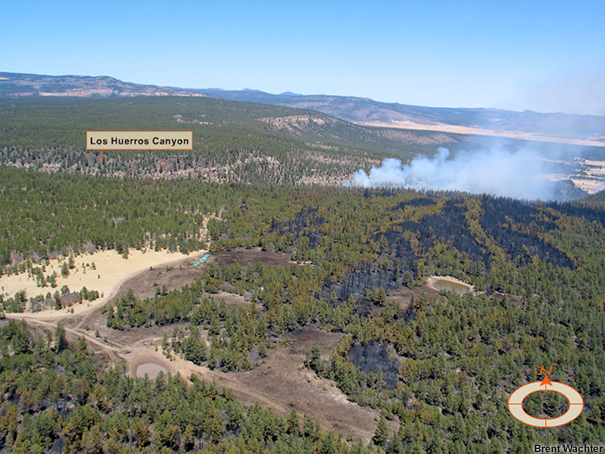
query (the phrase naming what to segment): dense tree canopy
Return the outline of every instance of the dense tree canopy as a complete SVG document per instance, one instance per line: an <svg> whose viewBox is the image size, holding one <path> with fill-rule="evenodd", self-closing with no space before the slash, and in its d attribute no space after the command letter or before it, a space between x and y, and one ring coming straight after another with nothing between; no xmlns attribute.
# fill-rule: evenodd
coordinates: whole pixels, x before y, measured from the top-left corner
<svg viewBox="0 0 605 454"><path fill-rule="evenodd" d="M9 321L0 330L0 387L4 393L0 403L0 449L5 452L24 454L49 452L124 453L164 453L196 450L210 453L241 452L297 453L301 452L360 453L370 452L357 446L355 451L331 433L322 432L314 421L305 422L306 431L299 430L300 421L294 413L287 420L256 404L246 411L229 391L218 387L215 383L206 383L193 376L190 387L180 375L172 376L159 375L155 380L144 378L127 378L123 366L100 372L96 370L84 340L59 348L49 335L46 339L34 335L26 324Z"/></svg>

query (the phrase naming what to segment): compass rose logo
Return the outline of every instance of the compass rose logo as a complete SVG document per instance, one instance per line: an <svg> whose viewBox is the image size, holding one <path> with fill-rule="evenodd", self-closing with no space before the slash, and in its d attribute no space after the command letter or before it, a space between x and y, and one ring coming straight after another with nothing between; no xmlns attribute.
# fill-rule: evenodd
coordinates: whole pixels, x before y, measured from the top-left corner
<svg viewBox="0 0 605 454"><path fill-rule="evenodd" d="M556 427L567 424L577 418L583 410L583 400L580 394L573 388L565 384L558 382L551 382L548 376L552 371L552 367L559 364L553 364L548 371L541 366L537 375L544 375L544 378L540 381L529 383L518 388L510 396L508 402L508 408L513 417L525 424L536 427ZM563 395L569 400L569 407L566 413L556 418L546 419L535 418L525 412L522 405L525 398L529 395L535 392L543 392L546 391L553 391Z"/></svg>

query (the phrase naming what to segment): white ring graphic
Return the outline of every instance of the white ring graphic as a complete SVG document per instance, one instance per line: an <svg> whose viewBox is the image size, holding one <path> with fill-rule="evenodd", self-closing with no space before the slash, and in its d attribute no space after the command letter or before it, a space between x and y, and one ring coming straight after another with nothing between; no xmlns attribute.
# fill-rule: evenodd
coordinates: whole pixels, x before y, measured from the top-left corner
<svg viewBox="0 0 605 454"><path fill-rule="evenodd" d="M533 382L522 386L513 392L509 398L508 405L509 411L515 418L521 422L534 427L557 427L569 423L578 417L583 410L583 400L580 394L573 388L559 382L553 382L550 384L542 384L542 382ZM543 419L532 417L524 411L522 404L524 399L529 395L539 391L554 391L565 396L569 402L569 407L566 413L556 418L548 419Z"/></svg>

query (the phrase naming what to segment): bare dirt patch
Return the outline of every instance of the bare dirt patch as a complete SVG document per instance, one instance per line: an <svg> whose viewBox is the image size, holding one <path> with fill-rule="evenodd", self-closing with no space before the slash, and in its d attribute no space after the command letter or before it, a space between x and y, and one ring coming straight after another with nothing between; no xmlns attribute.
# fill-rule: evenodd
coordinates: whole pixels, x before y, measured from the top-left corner
<svg viewBox="0 0 605 454"><path fill-rule="evenodd" d="M167 374L167 369L160 365L154 362L147 362L139 365L136 369L136 377L143 377L147 376L148 378L155 379L160 374Z"/></svg>
<svg viewBox="0 0 605 454"><path fill-rule="evenodd" d="M424 294L430 298L440 295L441 292L425 283L424 285L410 289L406 287L402 287L388 292L387 301L396 301L404 310L410 307L412 300L422 294Z"/></svg>
<svg viewBox="0 0 605 454"><path fill-rule="evenodd" d="M180 262L169 265L161 265L145 270L125 281L116 295L116 298L122 298L131 288L140 299L154 297L157 288L161 289L164 285L168 291L180 288L188 284L192 284L203 272L201 267L196 269L191 266L195 261L194 257L191 259L186 259Z"/></svg>
<svg viewBox="0 0 605 454"><path fill-rule="evenodd" d="M96 355L109 355L111 365L115 365L123 360L127 361L130 375L135 376L139 365L150 363L157 364L172 374L178 373L187 380L194 374L203 380L216 381L219 386L232 390L233 394L247 407L258 402L285 417L295 407L301 416L307 415L319 421L324 428L346 437L351 436L353 440L363 440L366 444L374 434L379 415L378 411L350 402L333 381L320 378L314 373L304 367L305 351L315 344L320 345L325 361L344 335L336 333L329 333L316 327L307 327L289 334L268 350L264 363L252 371L225 373L194 364L174 355L169 358L163 355L161 346L164 335L171 336L176 325L155 326L119 331L106 327L106 317L102 312L102 305L113 303L132 289L139 298L151 296L155 293L154 283L160 286L165 285L170 289L177 288L194 281L208 265L195 269L190 266L201 256L198 252L195 257L188 257L168 265L153 265L123 280L102 303L73 314L50 314L44 318L36 317L37 314L9 314L10 318L26 320L35 324L38 329L53 331L58 321L63 323L70 338L85 337ZM278 266L291 263L289 254L264 251L259 249L239 250L214 254L208 262L245 265L258 262ZM243 297L223 292L207 296L224 299L229 307L249 304ZM184 328L186 322L177 325Z"/></svg>
<svg viewBox="0 0 605 454"><path fill-rule="evenodd" d="M154 350L154 354L148 354L146 355L141 353L133 354L129 362L130 370L130 375L135 376L144 376L144 371L140 371L140 367L149 364L155 364L159 366L164 369L163 373L167 373L173 368L170 360L164 356L160 354L158 356ZM125 356L129 356L128 352Z"/></svg>
<svg viewBox="0 0 605 454"><path fill-rule="evenodd" d="M225 373L217 369L211 370L204 366L197 366L173 354L171 359L164 357L159 346L162 337L158 331L155 336L152 328L140 328L121 333L122 337L140 331L136 336L139 340L134 343L120 355L128 361L131 376L135 376L137 369L141 364L152 363L162 366L171 374L179 373L187 381L193 374L203 380L214 381L220 386L231 390L246 408L258 402L284 417L295 407L301 417L308 415L319 421L323 428L334 431L344 437L350 436L355 440L362 440L366 443L373 437L380 412L350 402L333 381L320 378L314 373L303 366L306 350L315 344L319 344L326 361L330 352L343 337L343 334L329 333L312 326L289 334L282 342L268 350L264 364L248 372L235 372Z"/></svg>
<svg viewBox="0 0 605 454"><path fill-rule="evenodd" d="M224 300L228 309L230 309L241 306L250 306L254 304L258 311L264 311L264 307L260 304L250 302L243 296L236 294L226 292L220 291L216 293L202 293L200 297L202 299L207 298L205 297L213 298L218 301Z"/></svg>
<svg viewBox="0 0 605 454"><path fill-rule="evenodd" d="M264 395L269 396L281 407L279 413L286 414L293 406L299 414L309 415L319 420L323 427L345 436L350 435L355 439L361 439L367 442L373 436L380 413L367 407L362 407L348 400L345 394L337 388L333 381L320 378L313 372L303 367L306 350L315 344L319 345L325 356L338 344L343 334L328 333L312 326L288 335L290 342L279 346L269 352L266 363L258 369L248 372L240 372L234 375L239 382L256 389Z"/></svg>
<svg viewBox="0 0 605 454"><path fill-rule="evenodd" d="M25 290L27 298L53 293L66 284L71 291L80 291L84 286L89 290L97 290L102 297L90 303L77 304L69 308L58 311L53 309L41 311L28 315L41 318L56 317L60 314L64 316L76 315L90 311L102 306L116 296L116 289L122 288L124 283L142 271L158 266L165 270L169 266L182 261L194 263L205 251L196 252L189 255L164 251L134 251L129 252L128 260L115 251L101 251L90 254L84 254L74 258L75 268L71 270L69 275L64 278L60 276L61 263L68 260L62 257L52 260L47 268L46 274L58 273L57 287L38 287L34 278L25 273L0 278L0 284L4 295L12 297L17 291ZM86 265L96 265L94 270ZM70 313L73 308L74 314ZM154 287L150 286L152 292Z"/></svg>

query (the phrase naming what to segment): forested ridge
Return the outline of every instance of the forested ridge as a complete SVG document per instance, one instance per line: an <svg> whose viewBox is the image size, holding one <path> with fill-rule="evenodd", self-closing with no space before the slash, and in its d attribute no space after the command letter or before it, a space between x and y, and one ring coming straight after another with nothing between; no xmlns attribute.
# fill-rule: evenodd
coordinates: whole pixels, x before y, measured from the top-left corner
<svg viewBox="0 0 605 454"><path fill-rule="evenodd" d="M605 439L605 325L604 321L605 211L597 196L584 203L527 203L506 199L457 193L209 184L195 181L160 181L43 173L0 167L3 265L14 255L29 257L63 249L76 251L88 242L99 248L167 247L189 251L200 248L199 227L205 215L221 213L207 223L213 252L253 247L289 253L295 262L286 266L207 264L196 282L170 293L158 288L155 298L139 299L131 294L107 308L107 326L121 330L148 325L174 325L173 334L162 342L165 355L182 354L189 361L226 371L252 369L261 363L266 351L292 331L310 325L345 334L345 339L332 353L309 349L305 365L321 377L331 378L354 402L380 408L383 415L374 438L375 447L390 452L531 452L534 444L599 444ZM507 398L519 386L536 380L535 369L557 363L550 378L576 388L585 401L584 411L576 421L553 430L528 427L509 416ZM22 390L3 399L1 415L14 414L2 440L7 444L34 432L38 418L54 417L55 440L72 414L52 413L52 405L41 406L29 417ZM397 298L396 290L419 288L430 275L450 275L474 285L476 291L462 296L446 292L432 298L419 293L407 304ZM184 442L188 423L175 424L181 436L178 446L169 436L163 439L150 415L147 420L126 400L122 408L129 427L139 418L149 430L153 449L178 450ZM146 452L133 438L113 436L102 415L87 426L86 440L117 441L123 451ZM540 393L525 399L525 409L534 416L551 417L564 413L567 401ZM214 295L219 289L243 296L262 309L226 308ZM18 374L10 389L31 369L15 367L17 346L5 348L2 375L7 381L14 369ZM297 443L311 443L308 452L335 452L350 449L320 435L314 443L304 436ZM257 452L260 445L277 453L287 431L283 423L277 434L240 450ZM152 388L159 384L123 378L121 371L95 372L98 378L110 374L117 382ZM228 442L230 431L223 407L217 405L224 425L214 442ZM72 403L74 412L94 404L91 396ZM208 438L203 425L194 432L196 447ZM68 433L74 443L85 442L83 431ZM169 378L165 389L184 387L176 378ZM242 429L231 443L248 443ZM390 431L385 419L393 419L400 430ZM66 380L67 369L48 367ZM166 411L174 417L177 407L169 407Z"/></svg>
<svg viewBox="0 0 605 454"><path fill-rule="evenodd" d="M241 198L227 186L221 187L214 184L201 185L196 182L184 180L175 185L155 180L112 179L108 178L65 174L51 175L32 171L16 170L0 166L2 208L2 228L1 259L3 265L9 263L11 252L27 256L33 254L43 257L54 251L73 249L80 251L85 243L91 242L98 248L116 249L121 253L129 247L139 248L150 243L157 248L186 251L198 250L206 245L200 233L205 216L219 212L221 206L235 203Z"/></svg>
<svg viewBox="0 0 605 454"><path fill-rule="evenodd" d="M212 98L194 98L169 96L97 99L49 97L19 98L2 97L2 121L0 125L0 165L20 168L29 168L45 172L161 179L194 179L209 182L229 183L303 185L338 185L350 180L353 173L361 169L368 171L385 158L399 158L405 163L418 154L431 156L443 145L455 155L459 150L489 150L496 146L503 146L509 151L530 150L540 156L558 160L562 157L567 161L575 157L602 161L602 148L511 140L493 142L494 138L430 131L399 130L355 125L318 112L273 105L230 101ZM86 132L97 130L193 131L192 151L107 151L86 151ZM576 179L589 178L590 165L568 162L560 165L562 173L573 174ZM577 198L580 194L570 181L567 188L561 183L560 199Z"/></svg>
<svg viewBox="0 0 605 454"><path fill-rule="evenodd" d="M245 103L208 98L158 97L138 97L125 99L32 98L28 99L2 98L3 120L0 126L0 164L16 167L26 167L53 173L57 171L97 175L166 178L194 178L206 181L287 184L342 182L361 167L367 168L387 155L408 159L418 153L432 154L441 143L458 143L460 138L427 132L408 133L405 137L391 137L387 131L351 124L317 112L263 104ZM189 152L159 151L105 151L102 163L100 151L86 151L86 131L103 131L154 130L159 131L182 130L193 131L193 150Z"/></svg>

